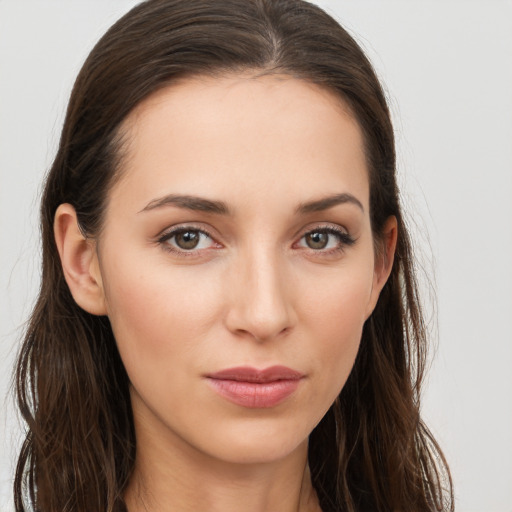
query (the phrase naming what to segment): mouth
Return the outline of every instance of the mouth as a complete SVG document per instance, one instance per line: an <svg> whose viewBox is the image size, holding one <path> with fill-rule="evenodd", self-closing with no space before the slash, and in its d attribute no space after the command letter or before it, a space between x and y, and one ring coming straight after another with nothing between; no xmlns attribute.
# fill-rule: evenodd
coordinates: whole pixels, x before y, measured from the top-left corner
<svg viewBox="0 0 512 512"><path fill-rule="evenodd" d="M242 367L230 368L206 375L208 383L220 396L237 405L249 408L268 408L277 406L294 393L305 375L297 371L284 366L273 366L262 370L249 367Z"/></svg>

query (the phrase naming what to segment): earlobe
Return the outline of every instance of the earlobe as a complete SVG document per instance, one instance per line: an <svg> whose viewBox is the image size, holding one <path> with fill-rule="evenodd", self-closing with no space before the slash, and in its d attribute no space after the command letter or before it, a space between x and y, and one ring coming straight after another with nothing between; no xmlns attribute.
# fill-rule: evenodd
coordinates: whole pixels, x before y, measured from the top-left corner
<svg viewBox="0 0 512 512"><path fill-rule="evenodd" d="M376 305L380 294L390 275L393 265L397 241L397 232L398 234L397 220L395 216L391 216L386 221L383 228L381 246L376 257L374 268L374 273L372 287L371 296L368 307L366 319L370 316Z"/></svg>
<svg viewBox="0 0 512 512"><path fill-rule="evenodd" d="M107 314L104 293L95 242L85 237L79 228L76 212L73 206L66 203L59 206L56 212L54 222L54 235L65 278L72 295L77 304L86 311L95 315L103 315Z"/></svg>

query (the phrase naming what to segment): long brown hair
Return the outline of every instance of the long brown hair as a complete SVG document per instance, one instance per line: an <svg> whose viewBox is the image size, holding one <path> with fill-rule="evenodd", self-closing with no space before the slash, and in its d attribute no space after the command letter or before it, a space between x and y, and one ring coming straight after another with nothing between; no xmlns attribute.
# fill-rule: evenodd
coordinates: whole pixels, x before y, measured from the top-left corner
<svg viewBox="0 0 512 512"><path fill-rule="evenodd" d="M380 233L386 219L393 214L398 220L398 244L392 272L374 311L365 324L360 348L353 370L340 395L310 436L309 461L313 483L324 511L453 511L453 495L450 474L441 451L420 417L420 390L425 367L427 338L418 296L413 254L401 212L395 176L395 155L393 129L382 88L367 58L351 36L320 8L300 0L149 0L137 6L112 26L94 48L79 73L70 99L59 148L46 181L41 210L43 257L40 293L19 356L16 379L19 406L28 430L18 461L14 488L16 511L79 512L124 510L123 495L134 464L135 438L129 394L129 380L119 356L108 318L91 315L76 305L65 282L53 235L54 214L59 204L70 203L75 207L83 234L95 237L101 230L107 195L121 168L123 143L119 128L127 115L147 96L187 76L218 75L249 70L265 74L280 73L303 79L334 92L350 109L363 131L369 172L371 220L377 251Z"/></svg>

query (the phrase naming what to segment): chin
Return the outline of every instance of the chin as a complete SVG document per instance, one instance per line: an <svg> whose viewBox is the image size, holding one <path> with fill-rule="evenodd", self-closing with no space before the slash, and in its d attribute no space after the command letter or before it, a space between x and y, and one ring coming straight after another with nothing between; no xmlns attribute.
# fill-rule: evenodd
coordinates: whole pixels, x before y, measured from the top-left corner
<svg viewBox="0 0 512 512"><path fill-rule="evenodd" d="M209 440L209 446L203 448L214 458L235 464L262 464L274 462L307 450L309 431L302 428L290 428L290 425L269 424L265 421L253 421L251 425L246 422L239 426L212 435Z"/></svg>

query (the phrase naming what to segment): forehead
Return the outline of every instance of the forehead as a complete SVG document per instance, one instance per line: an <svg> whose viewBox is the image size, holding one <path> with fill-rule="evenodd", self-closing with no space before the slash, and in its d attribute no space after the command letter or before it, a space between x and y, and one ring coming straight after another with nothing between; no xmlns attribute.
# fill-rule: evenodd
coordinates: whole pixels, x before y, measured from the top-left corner
<svg viewBox="0 0 512 512"><path fill-rule="evenodd" d="M358 124L348 108L335 94L311 83L284 75L251 76L247 75L235 75L217 78L201 77L185 80L160 90L141 103L126 119L123 129L127 142L126 153L121 166L121 179L112 192L112 199L130 192L132 199L142 202L167 192L211 196L227 194L238 198L241 205L259 197L281 197L281 201L294 195L324 195L335 191L357 193L363 205L368 203L368 182L362 135Z"/></svg>

